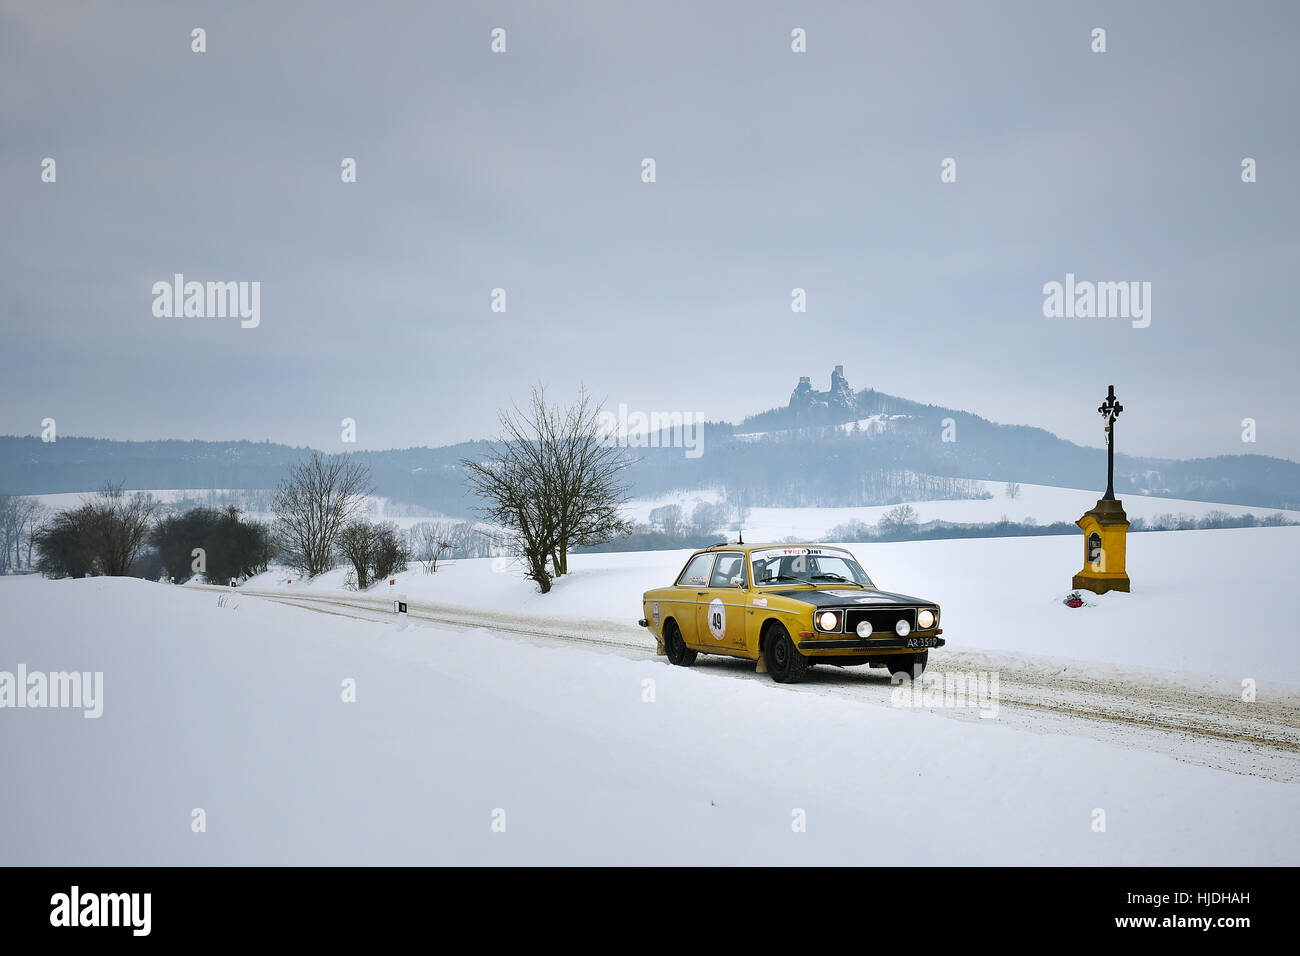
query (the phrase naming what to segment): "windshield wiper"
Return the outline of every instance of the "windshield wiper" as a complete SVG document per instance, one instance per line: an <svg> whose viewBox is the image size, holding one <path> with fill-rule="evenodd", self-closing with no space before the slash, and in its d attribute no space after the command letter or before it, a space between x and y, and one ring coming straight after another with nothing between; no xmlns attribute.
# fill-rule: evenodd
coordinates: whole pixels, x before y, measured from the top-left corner
<svg viewBox="0 0 1300 956"><path fill-rule="evenodd" d="M764 579L763 583L774 582L784 580L793 581L803 583L808 583L805 579L790 575L778 574L779 575L770 576Z"/></svg>
<svg viewBox="0 0 1300 956"><path fill-rule="evenodd" d="M817 573L812 575L813 579L827 579L855 585L859 587L864 587L858 582L852 581L840 575L832 573Z"/></svg>

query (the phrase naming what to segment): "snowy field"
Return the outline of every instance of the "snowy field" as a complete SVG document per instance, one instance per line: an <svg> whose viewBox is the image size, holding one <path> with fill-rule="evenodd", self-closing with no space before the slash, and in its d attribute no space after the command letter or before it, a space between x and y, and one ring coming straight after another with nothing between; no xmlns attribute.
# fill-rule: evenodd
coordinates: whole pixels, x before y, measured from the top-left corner
<svg viewBox="0 0 1300 956"><path fill-rule="evenodd" d="M994 497L981 500L909 501L921 523L936 520L966 523L996 522L1004 518L1018 523L1030 519L1040 524L1074 520L1093 507L1101 494L1096 490L1073 489L1023 483L1018 498L1005 498L1005 482L982 482ZM820 541L836 526L855 519L873 525L893 505L839 508L751 508L744 530L747 539L777 541L790 537ZM1278 509L1126 494L1121 498L1130 520L1141 518L1148 520L1167 513L1202 516L1218 510L1233 516L1251 514L1261 517L1278 513ZM701 502L716 503L724 498L722 490L695 490L632 500L624 510L631 520L648 524L650 510L669 504L680 504L688 521L693 508ZM439 520L437 515L412 516L404 513L407 509L379 496L368 500L368 514L374 520L390 520L404 529L422 521ZM40 495L35 496L54 511L78 506L91 492ZM173 503L187 495L201 501L209 492L165 489L150 491L160 502ZM271 513L253 511L252 517L270 521ZM1300 511L1281 511L1293 520L1300 521Z"/></svg>
<svg viewBox="0 0 1300 956"><path fill-rule="evenodd" d="M248 492L217 489L153 489L145 492L162 504L173 505L188 500L192 503L206 504L212 495L213 507L224 507L220 502L231 496L239 502ZM408 509L381 496L370 496L365 503L365 514L372 520L392 521L400 527L407 528L421 521L438 520L441 516L433 513L416 515L405 514L409 510L421 511L425 509ZM34 495L40 502L55 511L78 507L85 501L96 497L96 491ZM275 516L269 511L244 508L249 517L269 522ZM269 503L272 499L272 492L262 491L256 493Z"/></svg>
<svg viewBox="0 0 1300 956"><path fill-rule="evenodd" d="M849 544L878 587L931 599L942 605L944 634L952 649L994 650L1082 661L1300 684L1300 641L1289 611L1300 527L1140 533L1129 536L1127 561L1133 592L1090 596L1095 605L1072 610L1061 603L1075 573L1083 567L1082 535ZM541 595L506 558L447 562L430 576L414 563L391 591L416 600L499 611L630 623L642 616L641 595L648 589L673 583L690 551L573 555L570 575L560 579L550 594ZM249 580L247 587L344 593L345 569L340 568L307 583L280 568ZM391 590L384 581L366 593L384 595Z"/></svg>
<svg viewBox="0 0 1300 956"><path fill-rule="evenodd" d="M75 709L0 709L0 864L762 863L875 864L1300 864L1297 785L1195 766L1142 750L850 699L819 696L757 678L727 680L714 673L579 649L542 647L484 632L362 622L235 595L236 607L219 607L215 593L127 579L0 579L0 671L103 671L102 717L87 720ZM1254 548L1280 560L1295 553L1294 529L1144 535L1131 563L1140 588L1129 607L1081 609L1074 618L1104 622L1141 645L1144 622L1180 611L1149 639L1152 657L1184 640L1204 647L1207 619L1284 600L1280 574L1236 590L1265 559L1221 536L1255 535ZM947 599L954 640L1007 640L984 631L1003 592L977 598L1004 551L980 552L990 541L885 546L867 558L884 582ZM605 572L588 563L552 597L555 603L627 617L623 596L659 579L676 558L635 554ZM1010 635L1019 644L1066 647L1102 641L1104 628L1070 623L1035 592ZM514 577L467 562L438 574L435 586L463 600L532 600ZM1016 568L1037 591L1057 590L1078 549L1036 539L1010 539L1027 552ZM1234 643L1226 661L1260 652L1264 642L1227 621L1219 635ZM1189 581L1179 579L1211 553L1221 556ZM355 681L356 702L342 700L346 681ZM203 811L204 833L193 829L196 809Z"/></svg>
<svg viewBox="0 0 1300 956"><path fill-rule="evenodd" d="M1061 521L1073 522L1097 503L1099 491L1024 484L1015 500L1005 497L1005 482L984 481L992 499L909 501L920 523L936 520L966 523L995 522L1005 518L1016 523L1031 520L1043 525ZM836 526L855 519L873 525L894 505L839 508L752 508L743 528L747 540L780 541L788 537L820 541ZM1202 516L1218 510L1231 515L1254 514L1260 518L1282 510L1179 499L1126 494L1121 496L1129 521L1139 518L1148 520L1167 513ZM629 504L628 513L638 522L648 522L651 509L674 503L681 505L688 520L694 505L703 502L714 503L723 499L722 491L693 491L635 500ZM1293 520L1300 520L1300 511L1281 511Z"/></svg>

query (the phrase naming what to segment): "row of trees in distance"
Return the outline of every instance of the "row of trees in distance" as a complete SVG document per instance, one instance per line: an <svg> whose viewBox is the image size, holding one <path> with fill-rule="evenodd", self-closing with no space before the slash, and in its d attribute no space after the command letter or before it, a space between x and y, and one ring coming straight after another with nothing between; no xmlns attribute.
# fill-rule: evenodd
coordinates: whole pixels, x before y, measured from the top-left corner
<svg viewBox="0 0 1300 956"><path fill-rule="evenodd" d="M35 568L50 577L121 576L162 577L182 581L198 573L217 583L253 577L276 562L310 578L346 564L349 586L363 589L417 561L428 574L449 558L509 553L527 557L538 584L566 572L569 549L598 539L597 528L607 523L610 534L623 526L617 512L624 499L603 501L613 491L603 449L596 452L568 427L595 423L595 409L588 403L573 417L550 408L540 422L544 444L530 449L500 445L495 458L471 464L494 474L509 474L508 493L486 501L483 511L502 520L491 530L473 521L425 520L404 531L392 522L373 522L367 513L373 491L368 469L354 457L310 452L281 480L270 502L272 521L255 521L233 504L220 508L185 500L181 506L163 504L144 491L129 493L112 484L93 497L42 520L43 508L35 498L0 497L0 527L6 568L22 561L24 541Z"/></svg>

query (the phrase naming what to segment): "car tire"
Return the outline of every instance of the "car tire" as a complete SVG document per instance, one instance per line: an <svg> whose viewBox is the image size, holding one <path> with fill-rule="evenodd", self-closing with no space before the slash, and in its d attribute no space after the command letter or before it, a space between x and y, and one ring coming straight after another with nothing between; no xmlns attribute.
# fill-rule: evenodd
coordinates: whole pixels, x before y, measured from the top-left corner
<svg viewBox="0 0 1300 956"><path fill-rule="evenodd" d="M928 650L913 654L893 655L889 657L886 664L892 676L904 674L911 678L919 677L924 671L928 663Z"/></svg>
<svg viewBox="0 0 1300 956"><path fill-rule="evenodd" d="M686 644L679 628L674 620L669 619L664 625L664 634L666 654L670 664L684 667L691 666L697 658L697 652L689 648Z"/></svg>
<svg viewBox="0 0 1300 956"><path fill-rule="evenodd" d="M810 661L795 646L784 626L778 623L772 625L767 638L764 653L767 670L774 680L780 683L795 683L801 681L806 675Z"/></svg>

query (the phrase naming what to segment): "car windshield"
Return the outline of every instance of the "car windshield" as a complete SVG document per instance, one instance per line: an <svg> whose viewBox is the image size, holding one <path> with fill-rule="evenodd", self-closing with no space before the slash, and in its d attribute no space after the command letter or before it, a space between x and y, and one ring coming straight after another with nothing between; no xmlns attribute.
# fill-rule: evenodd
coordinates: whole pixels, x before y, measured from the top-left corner
<svg viewBox="0 0 1300 956"><path fill-rule="evenodd" d="M849 552L836 549L798 546L758 550L750 553L753 582L759 586L802 584L821 585L852 585L870 588L874 587L870 578Z"/></svg>

